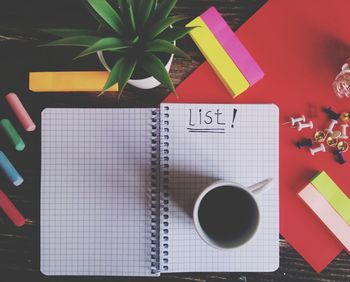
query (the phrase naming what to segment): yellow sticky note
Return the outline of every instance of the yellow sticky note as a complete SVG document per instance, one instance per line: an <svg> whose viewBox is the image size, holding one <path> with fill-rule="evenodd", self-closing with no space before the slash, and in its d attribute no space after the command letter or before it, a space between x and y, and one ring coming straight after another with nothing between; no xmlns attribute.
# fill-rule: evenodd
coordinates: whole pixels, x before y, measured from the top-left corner
<svg viewBox="0 0 350 282"><path fill-rule="evenodd" d="M109 76L109 72L105 71L86 71L82 72L76 71L70 71L66 72L29 72L29 89L34 92L101 92ZM113 92L118 91L118 84L116 84L106 91Z"/></svg>
<svg viewBox="0 0 350 282"><path fill-rule="evenodd" d="M235 97L239 95L246 90L249 86L249 82L245 78L238 68L210 30L201 18L198 17L188 24L187 23L187 27L197 27L190 32L190 35L198 47L209 63L213 68L233 97Z"/></svg>
<svg viewBox="0 0 350 282"><path fill-rule="evenodd" d="M350 225L350 200L347 196L334 182L325 172L322 172L316 176L311 182L311 183L318 191L329 203L344 220Z"/></svg>

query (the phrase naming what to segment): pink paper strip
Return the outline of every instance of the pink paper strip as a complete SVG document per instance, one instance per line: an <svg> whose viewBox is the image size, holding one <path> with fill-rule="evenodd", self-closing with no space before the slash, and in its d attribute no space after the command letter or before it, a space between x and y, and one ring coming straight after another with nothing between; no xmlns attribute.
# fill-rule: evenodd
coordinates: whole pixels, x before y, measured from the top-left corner
<svg viewBox="0 0 350 282"><path fill-rule="evenodd" d="M258 65L236 35L235 34L230 27L222 17L215 7L212 7L202 14L201 17L220 43L247 80L251 86L263 78L264 74L260 67Z"/></svg>
<svg viewBox="0 0 350 282"><path fill-rule="evenodd" d="M327 201L316 189L312 184L309 184L298 194L312 210L331 231L344 246L348 253L350 251L350 227L344 220L332 207Z"/></svg>

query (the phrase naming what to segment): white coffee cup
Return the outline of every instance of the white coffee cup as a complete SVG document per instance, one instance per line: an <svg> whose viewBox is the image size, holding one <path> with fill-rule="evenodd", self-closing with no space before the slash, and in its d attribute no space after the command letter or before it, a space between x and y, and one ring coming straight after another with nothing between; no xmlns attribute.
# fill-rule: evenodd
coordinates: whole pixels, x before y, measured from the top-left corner
<svg viewBox="0 0 350 282"><path fill-rule="evenodd" d="M218 181L205 188L196 199L193 210L193 217L195 228L200 237L210 246L220 249L230 249L242 246L250 241L256 233L260 224L260 208L256 196L270 189L272 185L273 180L270 178L248 187L232 182Z"/></svg>

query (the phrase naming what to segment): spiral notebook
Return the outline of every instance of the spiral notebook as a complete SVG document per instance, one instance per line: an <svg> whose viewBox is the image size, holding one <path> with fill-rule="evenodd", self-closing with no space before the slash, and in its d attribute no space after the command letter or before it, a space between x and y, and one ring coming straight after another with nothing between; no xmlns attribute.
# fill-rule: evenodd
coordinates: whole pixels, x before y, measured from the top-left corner
<svg viewBox="0 0 350 282"><path fill-rule="evenodd" d="M42 167L41 190L41 271L47 275L158 276L162 273L175 272L274 271L279 265L278 175L278 109L273 105L239 105L161 104L160 109L46 109L42 114ZM227 251L220 251L205 244L196 233L190 214L196 195L207 185L219 179L238 182L243 185L250 185L267 178L274 178L274 187L258 198L261 208L261 225L255 238L243 247Z"/></svg>

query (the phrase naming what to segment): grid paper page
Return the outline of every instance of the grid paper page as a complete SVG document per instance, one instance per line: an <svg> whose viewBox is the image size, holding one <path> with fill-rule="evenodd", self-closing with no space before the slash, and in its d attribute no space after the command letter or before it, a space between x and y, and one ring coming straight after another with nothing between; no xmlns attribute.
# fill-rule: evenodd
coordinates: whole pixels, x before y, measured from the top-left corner
<svg viewBox="0 0 350 282"><path fill-rule="evenodd" d="M47 275L62 275L151 276L151 171L152 109L46 109L42 114L42 167L41 190L41 271Z"/></svg>
<svg viewBox="0 0 350 282"><path fill-rule="evenodd" d="M274 271L279 267L279 218L278 187L279 180L278 163L279 157L278 108L273 105L226 105L182 104L161 104L161 165L163 177L162 199L161 204L161 272L209 272L246 271L253 272ZM217 180L223 180L239 183L247 187L268 178L273 178L274 182L272 189L257 197L261 208L261 225L255 237L245 245L236 249L221 251L207 245L199 236L195 230L192 218L192 209L197 195L207 186ZM238 110L234 118L234 109Z"/></svg>

